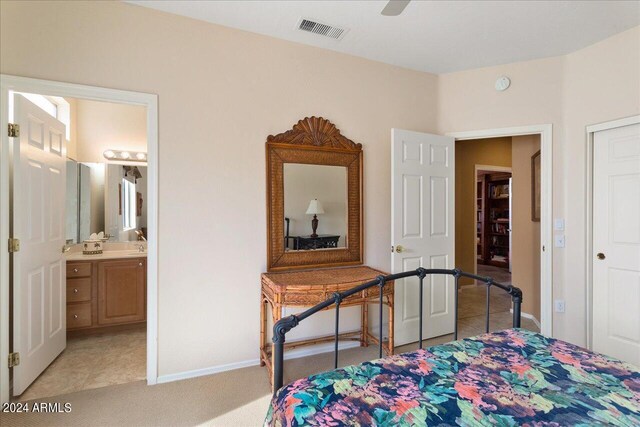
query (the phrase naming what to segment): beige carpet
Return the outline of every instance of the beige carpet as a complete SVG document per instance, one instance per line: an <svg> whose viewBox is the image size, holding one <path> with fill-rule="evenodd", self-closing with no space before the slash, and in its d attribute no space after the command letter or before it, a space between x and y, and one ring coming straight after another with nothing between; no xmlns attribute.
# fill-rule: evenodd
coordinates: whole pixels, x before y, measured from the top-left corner
<svg viewBox="0 0 640 427"><path fill-rule="evenodd" d="M49 402L71 403L72 411L67 414L0 414L0 425L5 426L194 426L202 425L223 426L257 426L261 425L269 405L270 393L266 369L256 366L204 377L148 387L143 381L82 391L45 400ZM460 338L484 333L484 290L471 287L460 292ZM333 368L333 353L326 353L310 357L290 360L285 362L286 371L285 382ZM511 327L508 301L496 292L492 296L491 330L497 330ZM341 351L339 357L339 366L358 363L377 358L377 347L373 346L366 348L354 348ZM426 341L424 345L433 345L449 341L453 336L445 336ZM397 353L414 350L417 345L413 344L396 348ZM536 326L527 319L523 319L522 327L536 331Z"/></svg>

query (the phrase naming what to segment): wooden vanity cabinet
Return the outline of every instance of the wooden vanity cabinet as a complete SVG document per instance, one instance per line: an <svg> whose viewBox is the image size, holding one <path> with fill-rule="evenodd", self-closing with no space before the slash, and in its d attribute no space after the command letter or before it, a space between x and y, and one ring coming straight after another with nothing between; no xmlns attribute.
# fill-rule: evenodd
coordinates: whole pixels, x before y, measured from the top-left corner
<svg viewBox="0 0 640 427"><path fill-rule="evenodd" d="M145 265L144 261L137 259L130 260L126 259L98 263L98 324L103 325L109 325L145 321L145 297L146 293L145 278Z"/></svg>
<svg viewBox="0 0 640 427"><path fill-rule="evenodd" d="M108 327L140 323L146 321L146 258L121 259L86 261L67 261L67 330L71 331L98 332Z"/></svg>

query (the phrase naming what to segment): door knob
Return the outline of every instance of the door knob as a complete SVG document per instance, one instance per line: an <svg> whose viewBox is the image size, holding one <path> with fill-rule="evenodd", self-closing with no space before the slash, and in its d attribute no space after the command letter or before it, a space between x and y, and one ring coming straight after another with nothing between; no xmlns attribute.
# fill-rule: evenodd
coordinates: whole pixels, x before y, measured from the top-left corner
<svg viewBox="0 0 640 427"><path fill-rule="evenodd" d="M606 258L604 254L603 253L599 253L598 252L597 257L600 260L604 260Z"/></svg>
<svg viewBox="0 0 640 427"><path fill-rule="evenodd" d="M395 252L397 253L401 253L404 252L405 248L401 245L397 245L395 248Z"/></svg>

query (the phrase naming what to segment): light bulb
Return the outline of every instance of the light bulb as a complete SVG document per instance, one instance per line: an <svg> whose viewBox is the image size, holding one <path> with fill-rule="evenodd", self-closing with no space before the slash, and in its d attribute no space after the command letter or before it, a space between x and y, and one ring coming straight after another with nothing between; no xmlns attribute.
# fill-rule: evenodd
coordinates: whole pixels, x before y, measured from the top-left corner
<svg viewBox="0 0 640 427"><path fill-rule="evenodd" d="M140 160L145 160L146 158L146 154L144 153L137 153L136 156L137 159Z"/></svg>
<svg viewBox="0 0 640 427"><path fill-rule="evenodd" d="M130 158L130 153L126 151L124 151L120 153L120 155L123 159L127 159Z"/></svg>
<svg viewBox="0 0 640 427"><path fill-rule="evenodd" d="M114 158L116 156L114 152L111 150L105 150L103 154L105 158L110 159Z"/></svg>

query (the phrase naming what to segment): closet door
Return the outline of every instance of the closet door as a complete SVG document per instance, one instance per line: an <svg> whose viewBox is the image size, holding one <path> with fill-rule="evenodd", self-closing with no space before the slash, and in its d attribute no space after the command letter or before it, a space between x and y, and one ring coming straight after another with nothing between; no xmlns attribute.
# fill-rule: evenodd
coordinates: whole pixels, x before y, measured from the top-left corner
<svg viewBox="0 0 640 427"><path fill-rule="evenodd" d="M594 350L626 361L640 367L640 123L595 133L594 137L593 216L593 342Z"/></svg>

